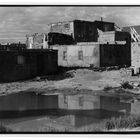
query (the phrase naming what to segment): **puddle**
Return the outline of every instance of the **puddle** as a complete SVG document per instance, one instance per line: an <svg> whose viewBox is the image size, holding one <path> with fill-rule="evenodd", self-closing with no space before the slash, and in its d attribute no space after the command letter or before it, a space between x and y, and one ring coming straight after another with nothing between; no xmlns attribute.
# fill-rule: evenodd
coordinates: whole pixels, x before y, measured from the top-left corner
<svg viewBox="0 0 140 140"><path fill-rule="evenodd" d="M126 101L117 97L103 96L88 95L84 94L80 95L65 95L61 94L41 95L37 95L34 93L20 93L16 94L13 94L5 96L0 96L0 122L9 126L16 131L44 131L41 129L47 127L45 126L53 127L58 129L62 128L62 131L69 128L69 129L74 130L78 128L88 130L89 127L99 123L106 118L117 117L128 114L136 114L140 113L139 109L140 105L140 102L133 103L129 102L124 102Z"/></svg>

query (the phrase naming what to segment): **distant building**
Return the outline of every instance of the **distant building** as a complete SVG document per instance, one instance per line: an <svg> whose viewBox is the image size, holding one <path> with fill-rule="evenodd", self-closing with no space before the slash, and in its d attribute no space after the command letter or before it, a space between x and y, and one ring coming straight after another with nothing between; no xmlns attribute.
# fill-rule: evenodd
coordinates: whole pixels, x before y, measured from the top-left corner
<svg viewBox="0 0 140 140"><path fill-rule="evenodd" d="M11 43L4 44L0 44L0 51L2 50L6 50L4 51L8 50L6 51L15 50L25 50L27 48L26 44L20 43L21 42L17 43L13 43L9 44Z"/></svg>
<svg viewBox="0 0 140 140"><path fill-rule="evenodd" d="M76 44L76 43L72 36L67 34L57 33L51 32L49 33L48 34L48 45L50 48L50 45L69 45Z"/></svg>
<svg viewBox="0 0 140 140"><path fill-rule="evenodd" d="M35 77L36 76L40 76L49 74L54 73L57 71L57 64L58 66L57 59L57 52L56 50L40 49L28 49L24 50L18 50L4 51L6 50L0 51L0 63L1 67L0 72L0 82L9 82L13 81L22 80Z"/></svg>
<svg viewBox="0 0 140 140"><path fill-rule="evenodd" d="M50 32L53 33L53 32L56 33L66 34L72 36L76 43L77 42L97 42L98 40L98 33L97 29L98 29L104 32L109 31L113 31L115 30L114 23L102 21L88 21L78 20L74 20L72 21L60 22L51 24L50 27Z"/></svg>
<svg viewBox="0 0 140 140"><path fill-rule="evenodd" d="M32 36L26 35L26 41L27 49L32 49L34 45L33 42L33 34Z"/></svg>
<svg viewBox="0 0 140 140"><path fill-rule="evenodd" d="M26 35L26 41L27 49L47 49L48 48L47 35L45 34L40 34L36 33L33 35Z"/></svg>

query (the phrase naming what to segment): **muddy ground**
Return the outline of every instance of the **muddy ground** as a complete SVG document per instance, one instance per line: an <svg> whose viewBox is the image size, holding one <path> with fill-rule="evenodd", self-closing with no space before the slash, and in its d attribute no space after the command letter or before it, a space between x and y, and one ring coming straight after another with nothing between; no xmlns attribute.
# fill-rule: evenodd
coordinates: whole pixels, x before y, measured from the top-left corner
<svg viewBox="0 0 140 140"><path fill-rule="evenodd" d="M121 96L125 98L123 99L135 99L139 100L140 98L140 77L138 76L131 76L127 73L127 69L112 70L106 71L108 70L102 71L95 71L91 69L87 69L83 68L84 69L80 69L68 70L55 75L51 75L42 77L36 77L36 78L24 81L8 83L1 83L0 86L0 95L4 95L21 92L21 91L26 92L34 91L38 94L46 93L49 94L55 93L72 94L97 94L95 95L102 94L108 96ZM58 127L60 131L60 124L52 122L48 119L45 118L45 122L49 123L50 124L48 129L56 128ZM122 83L126 82L127 81L136 85L136 88L131 89L129 88L122 88ZM11 128L15 130L17 129L19 130L26 127L25 126L26 122L24 122L20 124L20 123L13 125L11 125ZM37 124L41 130L41 131L47 131L45 125L47 124L45 123L44 122L44 117L43 120L39 118L39 125ZM61 131L66 131L68 127L68 125L66 128L62 125L63 126ZM31 132L32 128L29 128L24 130L26 131L29 129ZM74 129L70 127L69 130L74 130ZM34 120L29 123L34 123ZM44 124L42 129L42 122ZM46 129L42 130L44 127Z"/></svg>
<svg viewBox="0 0 140 140"><path fill-rule="evenodd" d="M127 73L127 69L105 71L99 72L101 71L95 71L91 69L87 69L83 69L67 70L67 71L59 73L60 74L46 76L42 77L36 77L36 78L24 81L8 83L1 83L0 86L0 94L3 95L20 92L23 91L34 91L38 93L38 94L43 93L54 93L75 94L79 94L83 93L86 94L90 93L90 94L94 93L99 94L103 94L110 95L108 94L123 95L124 93L128 93L128 95L137 96L139 95L140 91L139 85L137 89L122 89L122 87L120 91L121 84L127 81L135 83L138 85L140 84L140 80L139 76L131 76ZM115 92L111 92L114 91L115 89Z"/></svg>

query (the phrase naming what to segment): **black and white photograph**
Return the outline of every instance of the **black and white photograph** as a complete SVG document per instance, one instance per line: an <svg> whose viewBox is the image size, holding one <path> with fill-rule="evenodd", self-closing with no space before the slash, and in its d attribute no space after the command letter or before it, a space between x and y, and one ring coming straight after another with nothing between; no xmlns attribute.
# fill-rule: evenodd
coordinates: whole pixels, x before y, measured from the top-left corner
<svg viewBox="0 0 140 140"><path fill-rule="evenodd" d="M115 134L119 133L126 134L140 133L140 5L0 5L0 134L82 134Z"/></svg>

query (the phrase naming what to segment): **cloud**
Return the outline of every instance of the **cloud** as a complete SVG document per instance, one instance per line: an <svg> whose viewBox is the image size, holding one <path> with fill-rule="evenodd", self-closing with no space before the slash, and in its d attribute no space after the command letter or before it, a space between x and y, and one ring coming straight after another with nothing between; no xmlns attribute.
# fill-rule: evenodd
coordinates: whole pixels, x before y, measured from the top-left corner
<svg viewBox="0 0 140 140"><path fill-rule="evenodd" d="M51 23L61 21L71 20L76 19L89 20L93 21L96 20L100 20L101 17L103 17L105 21L115 22L118 25L122 27L122 26L135 25L140 25L140 17L139 15L140 11L140 7L108 7L104 6L92 7L83 7L85 6L79 7L71 7L67 6L59 7L58 6L54 7L36 7L30 6L32 7L0 7L0 40L7 41L7 40L11 42L14 41L25 41L25 38L26 34L32 34L36 32L43 33L47 32L49 28L48 24Z"/></svg>

